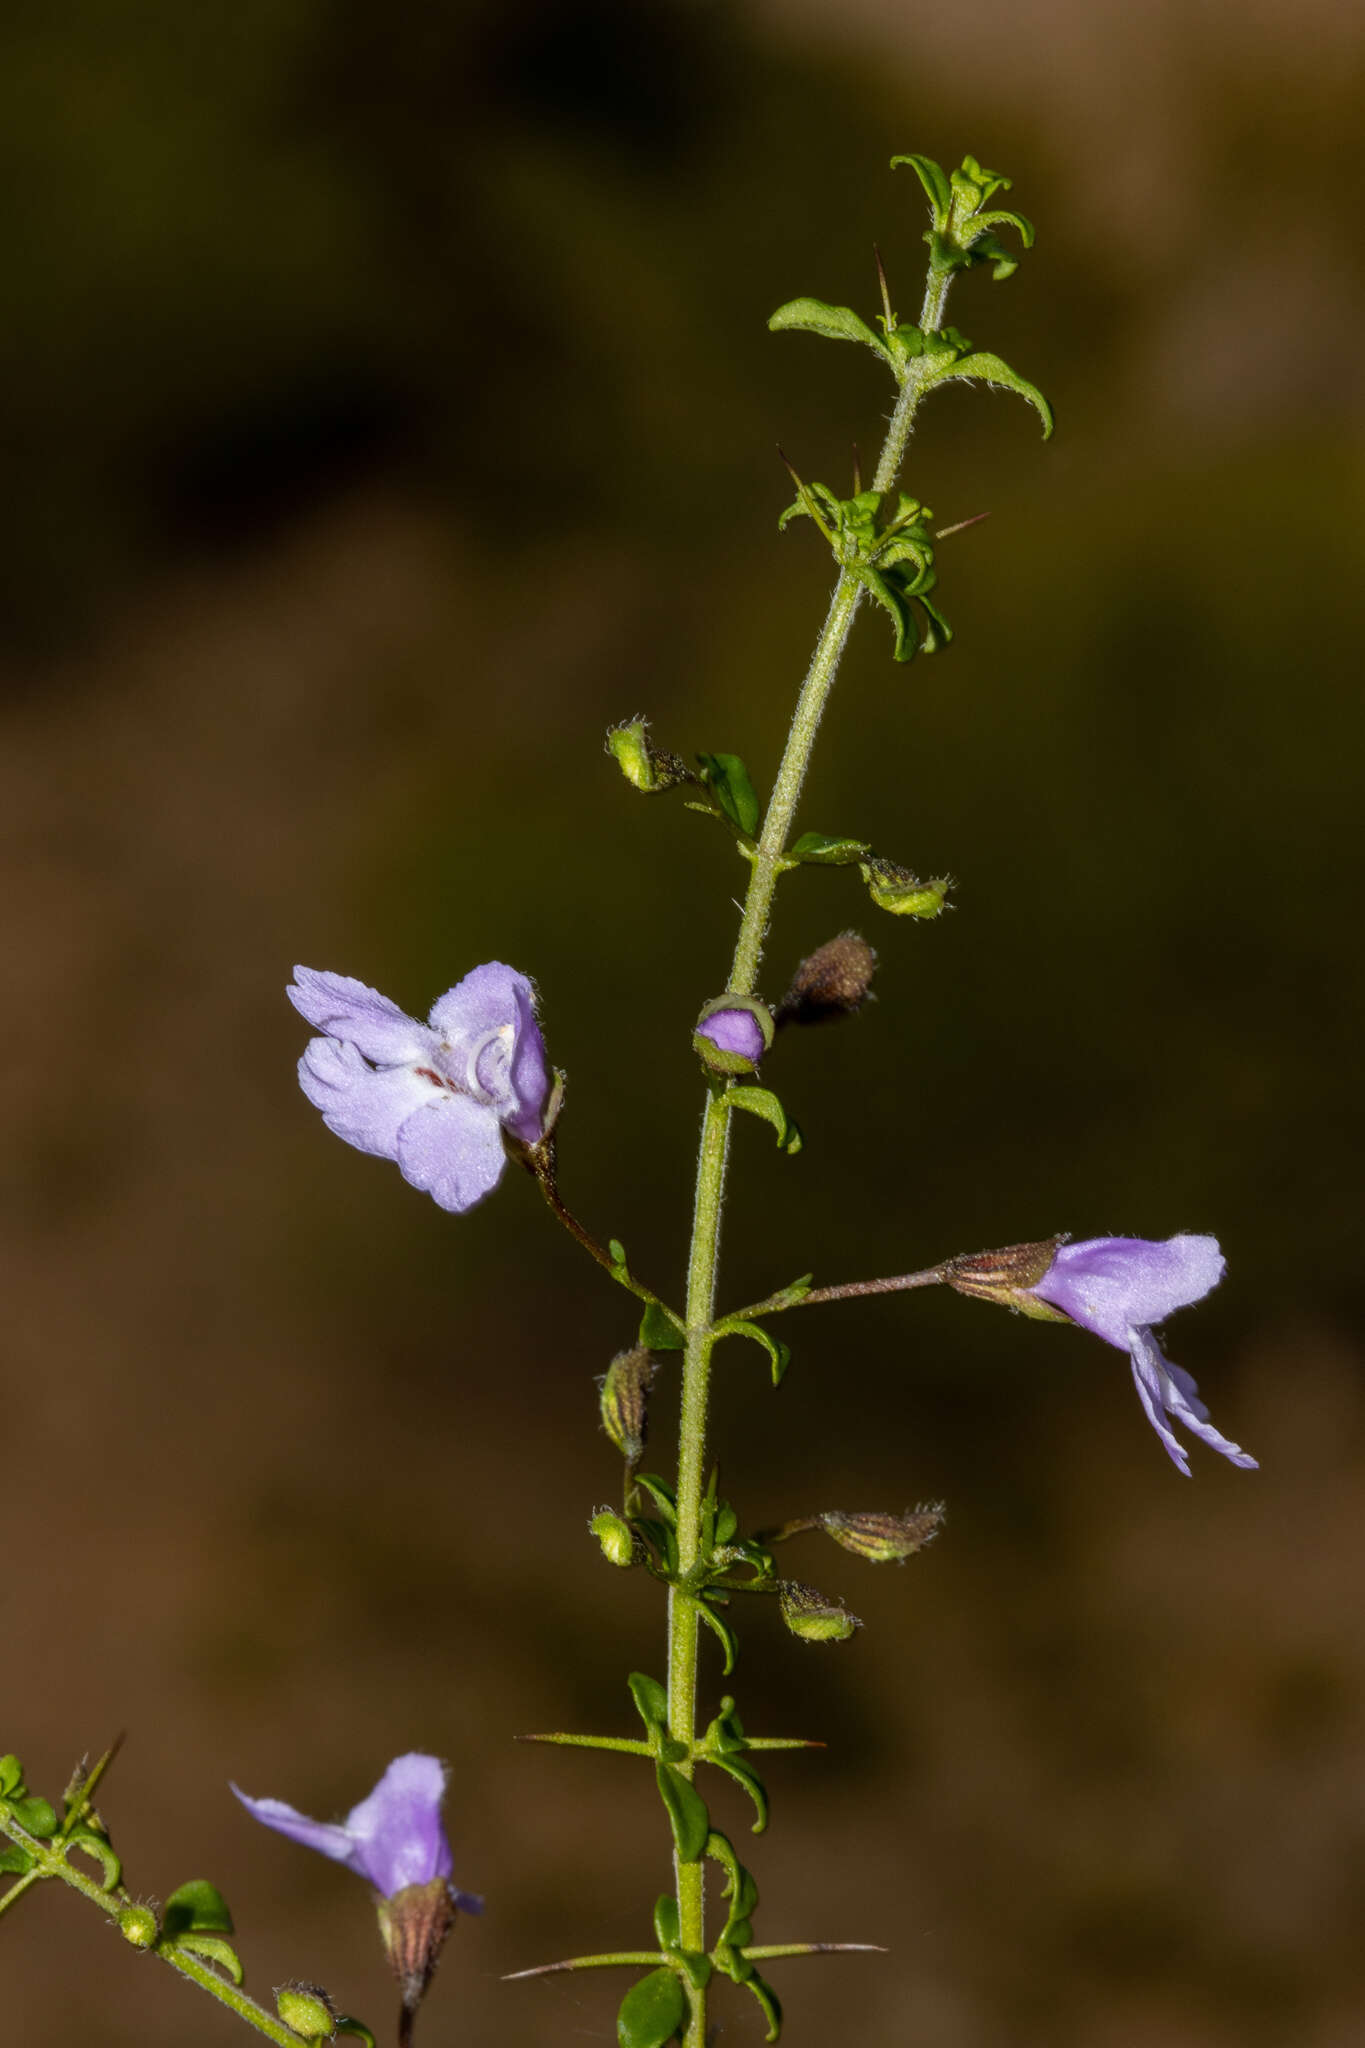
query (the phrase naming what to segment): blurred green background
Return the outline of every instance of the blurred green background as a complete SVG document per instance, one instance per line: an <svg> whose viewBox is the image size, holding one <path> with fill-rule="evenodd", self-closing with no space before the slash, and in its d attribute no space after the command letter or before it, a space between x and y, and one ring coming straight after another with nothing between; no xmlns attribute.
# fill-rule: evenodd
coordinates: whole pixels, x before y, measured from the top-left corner
<svg viewBox="0 0 1365 2048"><path fill-rule="evenodd" d="M6 647L1 701L6 1007L3 1728L43 1791L126 1726L107 1806L139 1892L210 1874L232 1898L254 1989L301 1975L387 2029L393 1996L358 1884L246 1821L225 1781L334 1815L408 1746L448 1756L456 1874L490 1909L458 1931L421 2028L427 2048L612 2042L613 1979L500 1985L503 1971L642 1938L668 1866L651 1785L621 1761L516 1748L519 1730L630 1728L624 1671L662 1667L657 1591L602 1564L584 1524L619 1483L591 1386L632 1323L519 1178L457 1220L329 1137L293 1085L303 1034L281 991L294 959L361 976L418 1012L478 959L501 956L538 977L551 1050L572 1080L561 1150L566 1194L663 1286L682 1263L699 1100L689 1025L726 973L742 869L714 826L628 790L600 749L607 722L645 709L664 744L740 751L768 778L830 579L811 530L774 531L789 492L772 448L836 486L877 442L890 391L870 354L764 330L772 307L801 292L875 309L874 238L903 312L919 302L921 199L896 150L1009 170L1040 242L1012 282L959 285L949 317L1042 384L1058 408L1051 445L1016 399L959 388L928 407L905 480L945 521L993 512L940 559L954 648L896 670L881 616L860 618L802 815L960 883L954 915L908 929L874 911L851 873L809 872L784 884L763 986L776 997L801 952L855 921L880 948L879 1002L848 1027L784 1040L767 1073L808 1137L787 1162L758 1125L738 1133L724 1297L744 1301L810 1266L833 1281L1044 1233L1217 1231L1231 1278L1171 1343L1260 1475L1198 1451L1186 1486L1145 1426L1122 1358L1086 1338L935 1296L810 1312L780 1395L740 1346L719 1375L716 1447L751 1518L947 1498L946 1534L906 1571L874 1572L812 1538L792 1569L845 1596L869 1625L846 1649L806 1649L754 1614L738 1687L749 1726L830 1743L773 1767L760 1936L879 1940L888 1957L784 1965L791 2048L840 2039L940 2048L1344 2048L1360 2039L1365 1862L1360 1148L1361 189L1365 19L1354 6L1030 0L930 12L887 0L702 4L47 0L10 9L0 87ZM67 1899L42 1893L0 1930L7 2039L124 2048L246 2037ZM719 2006L727 2044L760 2037L739 1993Z"/></svg>

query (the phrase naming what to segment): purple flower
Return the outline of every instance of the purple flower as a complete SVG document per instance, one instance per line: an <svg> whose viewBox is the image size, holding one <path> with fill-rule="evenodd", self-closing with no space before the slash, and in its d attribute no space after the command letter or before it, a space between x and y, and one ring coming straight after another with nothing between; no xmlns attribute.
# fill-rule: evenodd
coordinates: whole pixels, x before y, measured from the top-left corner
<svg viewBox="0 0 1365 2048"><path fill-rule="evenodd" d="M705 1006L694 1030L693 1043L705 1066L714 1073L728 1075L753 1072L772 1043L774 1031L772 1015L757 999L728 995L712 1001Z"/></svg>
<svg viewBox="0 0 1365 2048"><path fill-rule="evenodd" d="M252 1815L267 1826L340 1863L367 1880L386 1901L411 1887L426 1887L439 1879L458 1907L473 1914L482 1910L482 1900L448 1886L453 1861L441 1818L446 1772L437 1757L411 1752L392 1761L371 1793L350 1811L343 1823L313 1821L279 1799L249 1797L233 1785L233 1792Z"/></svg>
<svg viewBox="0 0 1365 2048"><path fill-rule="evenodd" d="M304 1017L327 1035L310 1041L299 1064L299 1083L330 1129L359 1150L396 1161L405 1179L449 1211L467 1211L496 1185L504 1166L503 1130L527 1146L540 1140L549 1079L544 1045L534 1012L534 992L527 978L499 962L479 966L437 1001L423 1026L383 996L354 978L298 967L287 994Z"/></svg>
<svg viewBox="0 0 1365 2048"><path fill-rule="evenodd" d="M1216 1240L1205 1235L1181 1235L1160 1242L1118 1236L1060 1245L1043 1277L1022 1291L1056 1309L1109 1344L1129 1353L1138 1394L1150 1423L1181 1473L1190 1476L1186 1449L1169 1428L1169 1416L1241 1469L1257 1469L1257 1461L1215 1430L1191 1375L1165 1358L1151 1328L1176 1310L1204 1298L1221 1280L1226 1265Z"/></svg>

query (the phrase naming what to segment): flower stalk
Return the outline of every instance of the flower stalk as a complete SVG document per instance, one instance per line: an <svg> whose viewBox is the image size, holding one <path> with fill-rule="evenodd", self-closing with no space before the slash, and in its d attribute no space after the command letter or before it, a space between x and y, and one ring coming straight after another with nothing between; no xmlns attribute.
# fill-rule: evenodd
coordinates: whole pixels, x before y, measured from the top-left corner
<svg viewBox="0 0 1365 2048"><path fill-rule="evenodd" d="M677 1495L679 1571L684 1577L699 1562L706 1461L709 1383L731 1111L724 1089L708 1096L699 1148L686 1295L687 1336L683 1356ZM728 985L731 995L753 997L783 856L821 723L864 586L850 567L841 570L803 685L753 858ZM695 1741L699 1617L696 1600L676 1586L670 1589L668 1624L669 1734L691 1754ZM873 488L881 493L893 487L905 454L926 380L912 363L902 383L875 473ZM706 1950L704 1862L683 1862L675 1853L676 1894L682 1947L698 1952ZM920 323L926 332L939 330L951 276L931 269ZM707 1988L693 1986L684 2048L706 2048ZM696 1768L690 1760L679 1767L689 1779ZM825 1290L822 1299L836 1298L845 1290ZM878 1291L874 1284L846 1291Z"/></svg>

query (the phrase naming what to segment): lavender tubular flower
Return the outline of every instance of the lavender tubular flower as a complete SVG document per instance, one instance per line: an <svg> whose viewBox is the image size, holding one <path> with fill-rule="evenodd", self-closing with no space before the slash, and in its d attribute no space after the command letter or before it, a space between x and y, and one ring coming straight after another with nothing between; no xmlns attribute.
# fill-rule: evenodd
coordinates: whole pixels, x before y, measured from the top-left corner
<svg viewBox="0 0 1365 2048"><path fill-rule="evenodd" d="M287 993L301 1015L327 1035L311 1040L299 1064L300 1085L331 1130L361 1151L396 1161L405 1179L450 1212L466 1211L495 1187L505 1164L502 1130L526 1145L541 1138L550 1077L529 979L500 962L479 966L436 1002L425 1025L409 1017L387 998L353 978L297 966Z"/></svg>
<svg viewBox="0 0 1365 2048"><path fill-rule="evenodd" d="M369 1882L379 1896L379 1926L409 2014L419 2005L458 1910L479 1914L484 1901L451 1885L452 1855L441 1818L446 1772L439 1758L411 1752L393 1760L371 1793L339 1823L320 1822L303 1815L280 1799L251 1797L231 1786L243 1806L264 1825L340 1863Z"/></svg>
<svg viewBox="0 0 1365 2048"><path fill-rule="evenodd" d="M250 1797L233 1785L232 1790L249 1812L265 1825L351 1869L387 1898L408 1887L451 1877L452 1856L441 1818L446 1772L438 1758L420 1753L408 1753L392 1761L373 1790L341 1822L329 1823L310 1819L279 1799ZM471 1895L457 1894L465 1910L478 1912L483 1902Z"/></svg>
<svg viewBox="0 0 1365 2048"><path fill-rule="evenodd" d="M1220 1282L1226 1266L1216 1239L1209 1236L1179 1235L1163 1242L1113 1236L1059 1246L1045 1274L1024 1291L1117 1348L1129 1352L1137 1391L1149 1421L1180 1472L1191 1477L1186 1449L1169 1427L1170 1417L1241 1469L1257 1469L1257 1461L1214 1429L1191 1374L1166 1359L1151 1328L1176 1310L1200 1300Z"/></svg>

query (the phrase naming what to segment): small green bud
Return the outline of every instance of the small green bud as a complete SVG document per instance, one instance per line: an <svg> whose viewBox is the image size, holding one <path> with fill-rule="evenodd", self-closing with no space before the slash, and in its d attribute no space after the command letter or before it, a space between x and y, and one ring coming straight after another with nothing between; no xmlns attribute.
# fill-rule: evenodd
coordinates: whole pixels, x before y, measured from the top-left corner
<svg viewBox="0 0 1365 2048"><path fill-rule="evenodd" d="M693 1044L708 1072L726 1077L754 1072L774 1040L774 1017L764 1004L750 997L727 994L705 1004L694 1031Z"/></svg>
<svg viewBox="0 0 1365 2048"><path fill-rule="evenodd" d="M336 2030L336 2012L326 1991L320 1987L294 1982L281 1987L276 1994L276 2006L279 2017L292 2031L306 2041L331 2040Z"/></svg>
<svg viewBox="0 0 1365 2048"><path fill-rule="evenodd" d="M600 1410L603 1429L633 1470L642 1455L646 1439L648 1395L656 1369L656 1362L650 1350L639 1347L620 1353L613 1359L601 1383Z"/></svg>
<svg viewBox="0 0 1365 2048"><path fill-rule="evenodd" d="M812 1587L794 1581L782 1581L779 1587L779 1601L783 1620L790 1631L800 1639L810 1642L830 1642L847 1640L862 1624L859 1618Z"/></svg>
<svg viewBox="0 0 1365 2048"><path fill-rule="evenodd" d="M1072 1319L1030 1292L1049 1272L1064 1238L1060 1235L1051 1238L953 1258L944 1268L944 1277L949 1285L962 1294L1012 1307L1035 1319L1067 1322Z"/></svg>
<svg viewBox="0 0 1365 2048"><path fill-rule="evenodd" d="M603 1509L594 1516L589 1524L591 1532L597 1539L606 1560L619 1568L629 1568L635 1561L635 1537L628 1523L611 1510Z"/></svg>
<svg viewBox="0 0 1365 2048"><path fill-rule="evenodd" d="M146 1905L134 1904L124 1908L117 1914L117 1924L124 1939L137 1949L149 1949L155 1945L159 1935L158 1921L154 1911Z"/></svg>
<svg viewBox="0 0 1365 2048"><path fill-rule="evenodd" d="M776 1024L815 1024L855 1013L868 998L878 958L874 949L857 933L849 930L824 944L800 963L788 989L775 1013Z"/></svg>
<svg viewBox="0 0 1365 2048"><path fill-rule="evenodd" d="M875 857L860 865L860 871L875 904L892 914L925 918L937 917L944 908L951 882L947 876L923 883L910 870L888 860Z"/></svg>
<svg viewBox="0 0 1365 2048"><path fill-rule="evenodd" d="M677 756L654 748L648 739L648 721L641 716L609 730L606 748L616 760L627 780L636 788L646 793L653 793L683 782L694 782L696 778Z"/></svg>
<svg viewBox="0 0 1365 2048"><path fill-rule="evenodd" d="M827 1512L818 1517L820 1527L844 1548L872 1562L903 1561L926 1546L937 1534L944 1516L943 1504L922 1506L901 1516L874 1512L861 1513Z"/></svg>

